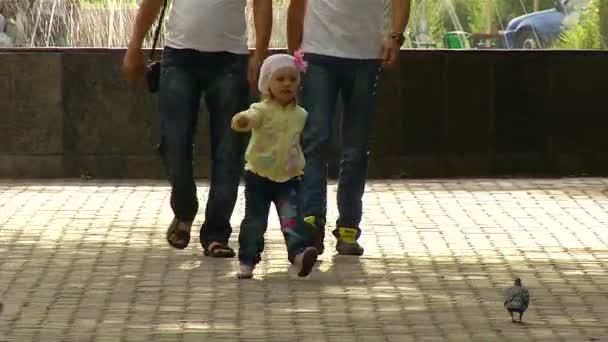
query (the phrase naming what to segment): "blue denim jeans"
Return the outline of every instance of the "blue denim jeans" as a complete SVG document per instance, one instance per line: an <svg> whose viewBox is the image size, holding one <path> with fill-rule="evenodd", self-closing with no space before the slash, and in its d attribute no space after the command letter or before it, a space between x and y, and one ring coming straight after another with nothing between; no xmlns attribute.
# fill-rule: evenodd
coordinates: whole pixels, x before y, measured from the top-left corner
<svg viewBox="0 0 608 342"><path fill-rule="evenodd" d="M209 113L209 123L211 160L210 189L205 212L205 221L201 229L201 245L206 249L209 244L214 241L226 244L232 232L230 220L237 198L239 181L242 174L242 159L245 145L242 136L232 131L230 127L231 118L236 113L247 108L249 101L249 90L246 74L248 55L238 55L226 52L203 52L186 49L173 49L166 46L163 52L159 92L159 103L161 134L160 151L172 189L171 194L171 206L177 219L181 221L192 221L196 216L198 209L197 191L193 175L193 144L201 98L204 93Z"/></svg>
<svg viewBox="0 0 608 342"><path fill-rule="evenodd" d="M304 216L315 216L317 225L324 226L326 221L327 205L327 189L328 151L336 110L336 106L339 93L343 102L344 113L341 125L340 156L337 201L339 216L335 226L354 228L360 233L359 227L362 216L362 199L366 182L370 139L376 95L376 88L381 67L380 60L362 60L341 58L311 54L304 55L309 66L302 80L300 99L302 105L308 112L308 120L303 133L303 149L306 160L306 165L302 185L302 208Z"/></svg>
<svg viewBox="0 0 608 342"><path fill-rule="evenodd" d="M299 209L299 202L300 180L296 178L280 183L273 181L250 172L245 173L245 199L246 203L245 216L242 222L239 237L239 250L238 257L241 264L256 265L261 259L261 255L264 249L264 235L267 229L270 206L273 202L280 220L280 224L287 248L289 261L293 263L295 256L311 245L312 241L309 230L305 228L303 218Z"/></svg>

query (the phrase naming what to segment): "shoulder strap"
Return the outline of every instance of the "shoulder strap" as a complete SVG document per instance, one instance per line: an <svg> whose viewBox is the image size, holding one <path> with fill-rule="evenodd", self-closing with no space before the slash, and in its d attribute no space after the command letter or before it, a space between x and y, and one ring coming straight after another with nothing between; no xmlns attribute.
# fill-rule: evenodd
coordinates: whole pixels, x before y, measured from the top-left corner
<svg viewBox="0 0 608 342"><path fill-rule="evenodd" d="M152 59L154 55L156 48L157 43L159 38L161 29L164 21L164 17L166 10L167 4L167 0L164 0L162 9L161 10L160 18L156 28L155 33L152 49L150 52L149 58Z"/></svg>

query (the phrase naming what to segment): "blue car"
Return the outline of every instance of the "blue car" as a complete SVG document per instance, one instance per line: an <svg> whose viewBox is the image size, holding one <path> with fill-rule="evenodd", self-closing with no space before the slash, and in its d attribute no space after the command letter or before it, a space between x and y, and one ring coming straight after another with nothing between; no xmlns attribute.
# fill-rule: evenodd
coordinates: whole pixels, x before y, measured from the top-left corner
<svg viewBox="0 0 608 342"><path fill-rule="evenodd" d="M500 47L508 49L531 49L548 48L557 39L563 31L569 29L576 21L587 0L555 0L555 8L531 13L515 18L510 21L506 29L500 33L500 37L499 41Z"/></svg>

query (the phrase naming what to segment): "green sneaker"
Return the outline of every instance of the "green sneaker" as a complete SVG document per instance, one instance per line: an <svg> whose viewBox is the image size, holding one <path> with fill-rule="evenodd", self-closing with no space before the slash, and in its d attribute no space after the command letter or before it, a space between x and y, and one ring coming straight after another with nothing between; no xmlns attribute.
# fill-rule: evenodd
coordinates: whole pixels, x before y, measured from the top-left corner
<svg viewBox="0 0 608 342"><path fill-rule="evenodd" d="M355 228L345 227L338 227L334 233L335 236L337 237L336 250L339 254L344 255L361 256L364 252L364 248L357 242L357 238L359 234L359 230Z"/></svg>
<svg viewBox="0 0 608 342"><path fill-rule="evenodd" d="M317 224L317 220L315 216L308 216L304 218L304 221L310 230L311 228L313 238L312 245L314 247L317 249L319 255L323 254L324 250L324 234L325 236L324 226L320 228Z"/></svg>

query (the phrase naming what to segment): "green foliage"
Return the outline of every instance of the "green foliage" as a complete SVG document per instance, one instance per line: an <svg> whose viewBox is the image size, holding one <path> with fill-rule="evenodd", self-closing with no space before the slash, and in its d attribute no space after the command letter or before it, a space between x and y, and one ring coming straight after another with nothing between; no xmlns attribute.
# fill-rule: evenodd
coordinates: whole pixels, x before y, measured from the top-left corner
<svg viewBox="0 0 608 342"><path fill-rule="evenodd" d="M484 32L488 30L495 31L504 29L513 18L535 11L535 0L453 0L458 8L457 11L461 19L464 30L470 32ZM552 0L538 0L538 10L552 9L554 5Z"/></svg>
<svg viewBox="0 0 608 342"><path fill-rule="evenodd" d="M464 16L466 24L465 31L470 32L482 32L486 31L486 27L487 21L486 12L491 5L488 0L470 0L468 1L464 1L463 5L464 11Z"/></svg>
<svg viewBox="0 0 608 342"><path fill-rule="evenodd" d="M411 7L410 18L406 33L413 42L406 43L406 46L416 47L415 42L419 40L420 36L423 32L423 27L422 23L426 20L426 32L432 41L440 47L443 36L447 31L446 21L444 15L444 0L411 0ZM387 11L385 16L386 20L386 27L390 26L390 0L386 0L386 7ZM425 7L423 12L423 3L423 1Z"/></svg>
<svg viewBox="0 0 608 342"><path fill-rule="evenodd" d="M511 20L519 16L539 10L553 9L555 5L555 0L411 0L412 8L410 23L408 27L409 36L415 41L421 31L420 24L422 17L422 1L426 4L426 16L427 32L437 47L441 47L444 34L450 31L462 30L471 33L495 33L506 28ZM564 33L557 47L575 49L585 49L608 48L608 0L590 0L590 6L582 13L580 22L572 29ZM390 23L390 0L385 0L387 4L386 25Z"/></svg>
<svg viewBox="0 0 608 342"><path fill-rule="evenodd" d="M608 49L608 1L600 1L599 4L600 27L602 48L607 49Z"/></svg>
<svg viewBox="0 0 608 342"><path fill-rule="evenodd" d="M561 37L560 42L556 44L556 48L575 49L600 49L602 46L602 38L600 24L600 0L592 0L589 6L582 12L580 22L573 28L563 33Z"/></svg>
<svg viewBox="0 0 608 342"><path fill-rule="evenodd" d="M438 47L442 46L443 37L446 32L460 30L471 33L488 33L503 30L513 18L534 11L535 0L414 0L412 0L412 10L408 30L411 36L416 37L420 32L419 24L422 16L421 6L424 1L426 6L426 18L429 34ZM550 9L554 7L553 0L537 0L538 10ZM386 13L387 26L391 14ZM385 0L387 4L387 11L390 6L390 0Z"/></svg>

